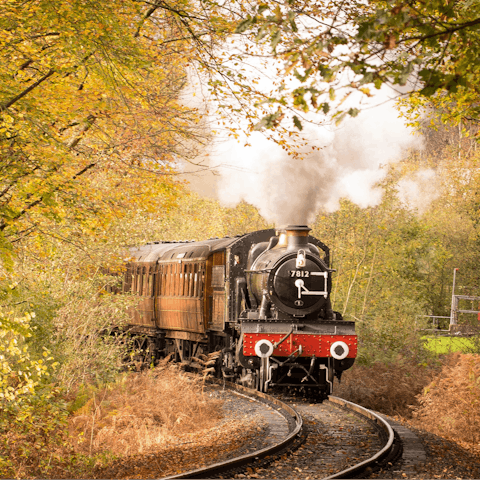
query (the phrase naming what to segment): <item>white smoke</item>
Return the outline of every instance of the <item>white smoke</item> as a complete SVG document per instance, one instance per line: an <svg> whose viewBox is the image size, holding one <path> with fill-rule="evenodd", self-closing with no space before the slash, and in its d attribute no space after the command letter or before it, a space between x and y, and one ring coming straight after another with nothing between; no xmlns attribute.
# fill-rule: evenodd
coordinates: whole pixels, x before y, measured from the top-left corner
<svg viewBox="0 0 480 480"><path fill-rule="evenodd" d="M223 142L210 157L218 167L220 178L217 184L217 194L220 201L228 205L234 205L242 200L257 206L265 218L278 224L311 222L320 208L330 211L337 209L341 198L347 198L362 207L375 206L382 200L382 190L375 185L385 177L386 169L381 167L400 158L404 150L420 144L418 137L414 137L399 117L392 103L386 103L361 112L358 117L345 120L338 128L329 127L309 126L302 132L312 145L321 149L306 155L303 160L293 159L279 146L268 140L260 133L254 133L248 140L249 146L244 146L246 138Z"/></svg>
<svg viewBox="0 0 480 480"><path fill-rule="evenodd" d="M417 171L409 177L401 179L397 184L399 199L407 206L416 210L421 214L425 212L432 202L440 196L441 190L437 175L435 171L431 169L424 169Z"/></svg>
<svg viewBox="0 0 480 480"><path fill-rule="evenodd" d="M238 140L219 134L220 139L208 152L208 163L204 158L199 160L209 164L218 173L218 177L206 176L188 179L199 193L217 197L224 204L232 206L243 200L256 206L265 218L278 224L311 222L320 208L330 211L337 209L341 198L347 198L362 207L374 206L381 202L383 191L375 185L387 174L386 164L400 159L406 149L420 146L420 141L404 123L390 98L399 94L385 87L369 99L355 91L340 107L345 110L358 107L362 110L356 118L346 118L338 128L304 123L303 137L307 138L311 147L320 148L304 155L303 160L295 159L287 154L282 148L259 132L255 132L248 137L240 132ZM274 60L253 60L250 67L243 65L243 74L256 79L256 87L268 94L275 84L278 67ZM216 121L214 113L218 106L213 100L207 99L202 91L202 80L191 78L188 103L198 108L198 102L200 98L207 103L212 128L220 132L225 118ZM286 79L286 89L292 89L300 85L296 79ZM352 79L339 79L339 84L348 85ZM309 116L309 120L321 122L322 118ZM337 95L337 107L342 103L342 95ZM234 40L230 49L235 49L239 46ZM227 124L223 128L225 133L232 125Z"/></svg>

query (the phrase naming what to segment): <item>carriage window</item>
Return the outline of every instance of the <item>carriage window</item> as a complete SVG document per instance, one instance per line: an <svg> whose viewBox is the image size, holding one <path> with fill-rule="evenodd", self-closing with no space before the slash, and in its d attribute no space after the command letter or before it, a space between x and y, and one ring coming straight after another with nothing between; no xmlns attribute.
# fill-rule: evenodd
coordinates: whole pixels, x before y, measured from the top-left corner
<svg viewBox="0 0 480 480"><path fill-rule="evenodd" d="M174 264L173 267L174 276L173 277L173 283L174 287L173 294L174 296L178 296L179 292L179 275L178 264Z"/></svg>
<svg viewBox="0 0 480 480"><path fill-rule="evenodd" d="M172 266L173 265L169 264L167 266L167 293L166 291L167 296L170 296L172 293L173 276L172 271Z"/></svg>
<svg viewBox="0 0 480 480"><path fill-rule="evenodd" d="M193 282L194 286L193 296L196 297L198 297L198 264L194 264Z"/></svg>
<svg viewBox="0 0 480 480"><path fill-rule="evenodd" d="M171 296L175 296L176 294L176 265L174 264L170 264L170 280L169 278L170 284L170 288L169 295Z"/></svg>
<svg viewBox="0 0 480 480"><path fill-rule="evenodd" d="M193 297L194 295L194 290L193 271L193 266L191 263L189 266L189 276L188 295L189 297Z"/></svg>
<svg viewBox="0 0 480 480"><path fill-rule="evenodd" d="M154 297L158 295L158 274L156 269L154 274L153 272L152 275L152 296L154 296Z"/></svg>
<svg viewBox="0 0 480 480"><path fill-rule="evenodd" d="M136 266L134 268L133 276L132 293L137 293L138 286L139 280L139 272L138 274L139 268L140 267Z"/></svg>
<svg viewBox="0 0 480 480"><path fill-rule="evenodd" d="M185 281L185 265L181 264L180 263L179 286L179 294L180 296L184 296L184 291L185 291L184 287Z"/></svg>
<svg viewBox="0 0 480 480"><path fill-rule="evenodd" d="M204 292L203 293L204 288L205 278L205 270L202 268L199 274L199 281L200 285L199 286L199 296L202 296Z"/></svg>
<svg viewBox="0 0 480 480"><path fill-rule="evenodd" d="M153 296L153 273L150 269L148 276L148 284L147 293L146 293L149 297Z"/></svg>
<svg viewBox="0 0 480 480"><path fill-rule="evenodd" d="M165 265L160 265L160 294L161 296L165 296L166 292L166 270Z"/></svg>
<svg viewBox="0 0 480 480"><path fill-rule="evenodd" d="M136 283L136 268L134 265L132 268L132 282L130 291L133 293L134 291L135 293Z"/></svg>
<svg viewBox="0 0 480 480"><path fill-rule="evenodd" d="M175 266L175 295L177 298L180 293L180 271L178 263L176 263Z"/></svg>
<svg viewBox="0 0 480 480"><path fill-rule="evenodd" d="M143 268L141 267L140 266L137 270L137 284L136 293L140 295L142 294L143 282Z"/></svg>
<svg viewBox="0 0 480 480"><path fill-rule="evenodd" d="M127 267L125 275L125 279L123 287L123 292L128 293L126 292L131 292L132 286L132 266L129 264Z"/></svg>

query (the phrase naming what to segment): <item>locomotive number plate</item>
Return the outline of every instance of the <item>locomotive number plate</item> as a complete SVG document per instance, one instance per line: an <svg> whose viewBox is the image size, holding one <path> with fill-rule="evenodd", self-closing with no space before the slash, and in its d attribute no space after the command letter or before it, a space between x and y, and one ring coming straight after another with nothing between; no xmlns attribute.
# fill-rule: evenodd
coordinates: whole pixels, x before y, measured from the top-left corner
<svg viewBox="0 0 480 480"><path fill-rule="evenodd" d="M294 277L297 278L306 278L310 277L310 271L296 270L290 270L289 273L292 278Z"/></svg>

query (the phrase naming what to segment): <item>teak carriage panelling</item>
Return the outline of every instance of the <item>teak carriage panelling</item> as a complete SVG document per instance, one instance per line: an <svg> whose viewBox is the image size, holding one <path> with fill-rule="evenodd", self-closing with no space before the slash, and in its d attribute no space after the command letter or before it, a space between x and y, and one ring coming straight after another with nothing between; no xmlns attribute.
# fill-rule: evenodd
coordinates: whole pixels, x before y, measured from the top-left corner
<svg viewBox="0 0 480 480"><path fill-rule="evenodd" d="M156 266L149 264L145 265L132 265L129 269L131 274L130 291L135 294L141 297L137 306L131 310L134 324L150 327L155 327L155 315L153 291L153 273Z"/></svg>
<svg viewBox="0 0 480 480"><path fill-rule="evenodd" d="M153 292L155 300L156 327L170 330L180 330L201 333L205 331L203 319L203 290L205 262L196 262L174 261L176 262L157 264L155 268L155 283L153 287Z"/></svg>
<svg viewBox="0 0 480 480"><path fill-rule="evenodd" d="M130 279L130 292L142 297L136 309L132 310L132 316L135 324L151 327L155 325L159 328L181 330L204 334L206 325L204 320L205 302L206 262L190 261L174 261L176 262L162 263L133 264L129 267ZM216 319L215 323L223 322L221 312L225 308L221 304L224 299L220 297L215 303ZM225 256L222 254L211 260L215 264L224 261ZM210 307L209 311L211 316L214 309Z"/></svg>
<svg viewBox="0 0 480 480"><path fill-rule="evenodd" d="M131 264L127 264L127 266L125 274L125 278L122 289L124 293L129 293L132 291L133 269L133 265Z"/></svg>
<svg viewBox="0 0 480 480"><path fill-rule="evenodd" d="M205 332L202 316L203 307L201 298L189 297L157 297L157 328L180 330L201 333Z"/></svg>
<svg viewBox="0 0 480 480"><path fill-rule="evenodd" d="M214 291L212 301L212 316L211 323L208 327L212 330L219 331L224 331L225 313L225 290L221 291Z"/></svg>
<svg viewBox="0 0 480 480"><path fill-rule="evenodd" d="M132 307L131 311L133 314L134 324L146 326L154 328L155 324L154 297L143 297L139 302L136 307Z"/></svg>

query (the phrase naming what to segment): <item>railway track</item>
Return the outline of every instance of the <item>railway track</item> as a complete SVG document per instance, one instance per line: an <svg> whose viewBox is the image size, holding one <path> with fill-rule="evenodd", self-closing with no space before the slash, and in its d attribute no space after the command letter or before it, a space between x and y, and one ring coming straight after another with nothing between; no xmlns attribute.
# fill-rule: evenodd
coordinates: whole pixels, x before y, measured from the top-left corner
<svg viewBox="0 0 480 480"><path fill-rule="evenodd" d="M326 479L349 478L360 478L381 465L391 462L398 455L401 448L395 438L395 433L386 420L374 413L350 402L334 397L322 404L314 405L297 402L293 406L272 396L237 385L228 383L224 386L236 394L264 404L270 413L269 439L259 448L252 452L216 464L164 478L163 480L195 478L213 478L218 477L229 478L247 471L252 472L254 468L268 473L268 465L297 449L313 432L312 427L304 424L304 418L308 419L309 424L315 425L318 419L328 411L335 417L331 421L338 423L340 416L349 417L352 425L359 422L368 426L378 434L378 440L373 453L359 460L337 459L334 453L332 457L333 467L329 469L323 469L327 474L321 475ZM338 443L343 444L350 433L340 426L338 432L332 435L345 435ZM310 445L306 453L315 454ZM302 468L292 467L301 472ZM310 455L312 461L315 455ZM255 474L255 478L262 478ZM349 463L346 467L345 460ZM371 430L368 435L372 436ZM337 471L331 472L332 468Z"/></svg>

